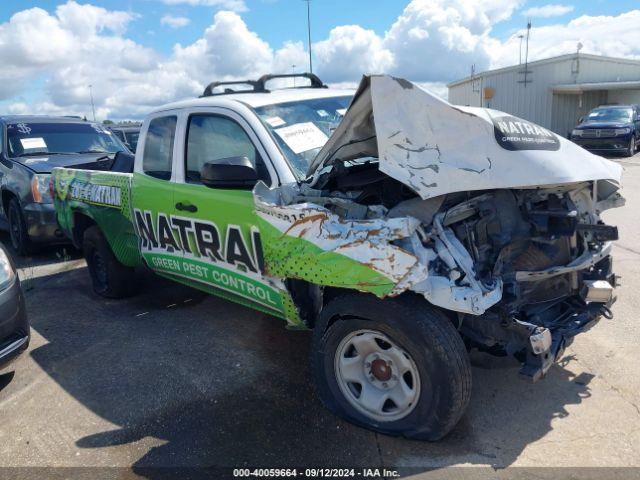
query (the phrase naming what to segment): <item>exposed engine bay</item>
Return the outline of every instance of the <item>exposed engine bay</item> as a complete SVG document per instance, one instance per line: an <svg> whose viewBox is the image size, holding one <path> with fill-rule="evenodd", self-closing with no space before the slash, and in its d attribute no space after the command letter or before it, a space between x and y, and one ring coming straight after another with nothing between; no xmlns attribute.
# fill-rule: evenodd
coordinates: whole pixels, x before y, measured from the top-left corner
<svg viewBox="0 0 640 480"><path fill-rule="evenodd" d="M534 133L504 146L501 128L511 129L490 121L495 112L485 112L487 118L426 98L419 122L394 122L393 129L404 133L381 136L385 126L375 119L376 91L364 81L350 108L353 124L347 122L350 112L320 154L308 182L271 189L259 183L254 192L258 214L285 235L303 239L325 251L345 256L389 279L389 288L374 290L363 284L355 287L383 297L415 293L447 312L468 345L498 355L512 354L523 363L521 373L534 380L541 378L576 334L589 329L602 315L610 319L616 281L610 255L613 241L618 238L617 227L605 225L599 217L604 210L625 204L618 191L620 169L537 126L529 127ZM457 157L447 163L447 136L434 136L434 126L426 127L420 142L403 131L437 120L422 118L430 105L442 109L437 119L442 124L456 120L465 129L480 132L476 145L488 166L483 171L474 151L466 152L467 160L461 165L459 152L451 147ZM413 86L391 84L385 76L378 89L396 89L383 98L395 107L406 100L411 109L418 102L402 90L413 91ZM520 161L540 165L541 174L527 181L509 164ZM584 167L573 175L571 161L561 165L556 173L551 164L571 154ZM328 275L323 285L354 288L345 278ZM278 275L313 282L313 277L281 268ZM538 146L520 145L516 142L529 142ZM401 144L394 139L404 137Z"/></svg>
<svg viewBox="0 0 640 480"><path fill-rule="evenodd" d="M597 181L547 188L460 192L427 199L412 195L398 182L379 172L374 162L356 166L352 175L342 172L325 184L330 190L314 190L303 187L300 192L289 191L288 209L281 198L272 198L273 191L257 191L264 215L281 205L296 219L285 230L299 237L311 236L322 244L323 234L328 243L336 243L332 250L365 261L368 248L372 268L394 275L397 282L390 296L410 291L423 295L430 303L456 314L454 319L469 345L498 354L513 354L532 363L522 372L536 377L541 376L574 335L584 330L602 315L609 317L615 283L610 254L611 244L618 236L617 228L602 224L598 214L606 208L621 205L623 200L617 192L606 198L598 198ZM333 215L348 229L340 233L330 227ZM386 232L386 239L378 239L384 221L396 232ZM555 337L558 344L554 355L540 356L551 349ZM360 183L364 177L369 178L363 188ZM407 255L417 261L407 262Z"/></svg>

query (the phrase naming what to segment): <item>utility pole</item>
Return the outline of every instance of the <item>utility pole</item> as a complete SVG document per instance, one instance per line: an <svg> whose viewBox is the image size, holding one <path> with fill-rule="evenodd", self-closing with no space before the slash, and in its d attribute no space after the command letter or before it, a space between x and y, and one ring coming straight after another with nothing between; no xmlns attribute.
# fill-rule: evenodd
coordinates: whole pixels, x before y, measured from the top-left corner
<svg viewBox="0 0 640 480"><path fill-rule="evenodd" d="M312 56L311 35L310 12L310 4L311 0L302 0L306 2L307 6L307 17L308 35L308 39L309 61L309 72L313 74L312 63Z"/></svg>
<svg viewBox="0 0 640 480"><path fill-rule="evenodd" d="M526 88L528 83L531 83L531 81L528 77L528 74L531 73L528 69L528 51L530 34L531 26L531 21L528 19L526 37L525 50L524 69L519 71L518 73L523 75L523 79L517 82L524 84L524 88Z"/></svg>
<svg viewBox="0 0 640 480"><path fill-rule="evenodd" d="M292 74L295 74L295 69L296 65L294 64L292 64ZM295 89L296 85L296 79L297 78L293 77L293 86Z"/></svg>
<svg viewBox="0 0 640 480"><path fill-rule="evenodd" d="M522 63L522 44L524 36L525 35L521 34L517 36L520 40L519 51L519 65L523 64Z"/></svg>
<svg viewBox="0 0 640 480"><path fill-rule="evenodd" d="M95 122L96 120L95 109L93 96L92 91L92 84L89 84L90 95L92 111L93 115L93 121Z"/></svg>
<svg viewBox="0 0 640 480"><path fill-rule="evenodd" d="M525 89L527 84L528 64L528 53L529 41L531 26L531 20L528 20L527 27L526 41L525 60L524 84Z"/></svg>

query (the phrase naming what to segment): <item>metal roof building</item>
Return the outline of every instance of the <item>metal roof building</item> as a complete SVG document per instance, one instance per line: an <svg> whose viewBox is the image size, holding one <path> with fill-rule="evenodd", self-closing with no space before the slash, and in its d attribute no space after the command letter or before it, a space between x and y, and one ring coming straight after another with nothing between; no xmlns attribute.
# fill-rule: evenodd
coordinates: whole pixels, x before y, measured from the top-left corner
<svg viewBox="0 0 640 480"><path fill-rule="evenodd" d="M493 108L529 120L564 136L577 124L580 117L601 104L617 104L640 103L640 61L579 53L574 53L531 62L526 67L522 64L483 72L448 84L448 101L453 104Z"/></svg>

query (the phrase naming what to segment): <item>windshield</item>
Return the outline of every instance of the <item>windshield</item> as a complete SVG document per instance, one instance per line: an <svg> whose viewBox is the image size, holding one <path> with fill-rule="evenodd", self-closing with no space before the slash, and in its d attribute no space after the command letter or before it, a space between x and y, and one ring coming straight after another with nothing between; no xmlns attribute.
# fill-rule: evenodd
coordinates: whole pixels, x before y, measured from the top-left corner
<svg viewBox="0 0 640 480"><path fill-rule="evenodd" d="M632 117L632 108L598 108L591 111L588 115L585 121L588 122L630 122Z"/></svg>
<svg viewBox="0 0 640 480"><path fill-rule="evenodd" d="M304 178L311 162L339 124L351 100L351 95L326 98L305 100L259 107L255 109L264 124L272 133L288 160L298 178Z"/></svg>
<svg viewBox="0 0 640 480"><path fill-rule="evenodd" d="M112 133L98 124L90 123L14 123L7 125L7 133L9 156L14 157L43 154L95 152L100 153L113 153L127 150L122 143Z"/></svg>

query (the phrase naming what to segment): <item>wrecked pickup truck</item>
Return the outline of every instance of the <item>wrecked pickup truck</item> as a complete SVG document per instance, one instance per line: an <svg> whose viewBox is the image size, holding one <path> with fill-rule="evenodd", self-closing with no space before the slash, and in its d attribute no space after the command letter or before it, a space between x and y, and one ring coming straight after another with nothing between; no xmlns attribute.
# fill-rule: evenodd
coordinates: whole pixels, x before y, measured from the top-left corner
<svg viewBox="0 0 640 480"><path fill-rule="evenodd" d="M428 440L439 439L454 427L468 404L472 383L467 350L475 348L497 355L512 355L522 363L521 374L533 380L541 378L577 334L590 328L603 316L610 320L615 281L610 253L618 230L601 222L601 211L624 204L619 192L622 167L588 152L541 127L498 111L453 106L407 81L387 76L365 76L356 92L327 89L317 77L305 73L309 86L269 91L265 86L274 76L246 82L245 91L227 84L212 83L201 98L161 107L145 119L131 172L95 172L61 168L53 171L55 206L60 227L84 250L95 292L106 297L122 297L134 292L133 269L141 263L161 275L285 319L292 328L313 328L312 369L320 398L329 409L352 422L380 432Z"/></svg>

